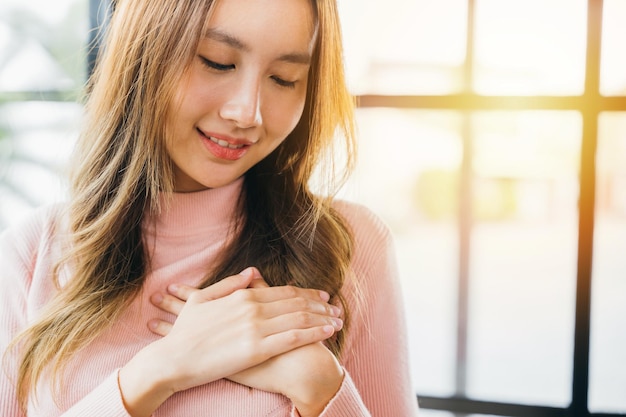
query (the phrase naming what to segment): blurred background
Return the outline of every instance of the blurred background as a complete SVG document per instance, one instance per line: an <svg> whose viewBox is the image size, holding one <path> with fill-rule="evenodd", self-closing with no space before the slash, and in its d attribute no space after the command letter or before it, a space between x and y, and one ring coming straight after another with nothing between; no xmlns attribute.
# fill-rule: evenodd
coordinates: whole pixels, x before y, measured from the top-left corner
<svg viewBox="0 0 626 417"><path fill-rule="evenodd" d="M340 196L368 205L386 221L395 235L409 327L412 375L424 416L479 415L530 416L614 416L626 414L626 49L626 0L340 0L349 85L358 102L359 166ZM14 224L36 207L64 199L66 163L82 121L81 90L88 73L88 44L106 15L106 0L4 0L0 5L0 229Z"/></svg>

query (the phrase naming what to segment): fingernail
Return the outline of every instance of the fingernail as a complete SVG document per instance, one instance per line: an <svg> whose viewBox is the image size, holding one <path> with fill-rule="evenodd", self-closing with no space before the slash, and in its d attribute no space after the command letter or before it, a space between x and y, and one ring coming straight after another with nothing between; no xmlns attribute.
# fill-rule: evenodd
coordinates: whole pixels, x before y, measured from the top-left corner
<svg viewBox="0 0 626 417"><path fill-rule="evenodd" d="M148 325L152 330L156 330L158 326L158 322L156 320L153 320L149 321Z"/></svg>
<svg viewBox="0 0 626 417"><path fill-rule="evenodd" d="M341 319L337 318L334 318L332 319L334 328L338 331L339 330L343 327L343 322Z"/></svg>
<svg viewBox="0 0 626 417"><path fill-rule="evenodd" d="M254 272L254 271L253 267L248 267L238 274L246 278L250 278L253 276Z"/></svg>
<svg viewBox="0 0 626 417"><path fill-rule="evenodd" d="M152 298L153 303L158 304L160 304L163 300L163 295L159 293L157 293L153 295Z"/></svg>
<svg viewBox="0 0 626 417"><path fill-rule="evenodd" d="M323 291L320 291L320 296L322 299L322 300L326 302L330 300L330 296L327 292Z"/></svg>
<svg viewBox="0 0 626 417"><path fill-rule="evenodd" d="M334 333L335 330L333 326L329 325L324 325L323 328L324 333L329 334L329 335L333 333Z"/></svg>
<svg viewBox="0 0 626 417"><path fill-rule="evenodd" d="M179 290L179 286L176 284L172 284L168 286L168 288L169 292L174 294L175 293Z"/></svg>
<svg viewBox="0 0 626 417"><path fill-rule="evenodd" d="M341 315L341 309L338 307L334 305L331 305L331 311L332 315L337 316L337 317Z"/></svg>

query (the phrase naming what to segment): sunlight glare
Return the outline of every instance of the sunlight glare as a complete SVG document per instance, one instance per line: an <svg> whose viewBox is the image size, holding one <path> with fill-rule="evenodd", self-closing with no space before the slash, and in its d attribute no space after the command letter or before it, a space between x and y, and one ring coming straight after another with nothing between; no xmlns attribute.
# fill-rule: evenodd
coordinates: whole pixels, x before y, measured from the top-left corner
<svg viewBox="0 0 626 417"><path fill-rule="evenodd" d="M604 4L603 15L602 51L601 58L601 72L600 93L607 96L622 95L626 94L626 55L624 52L624 39L626 39L626 26L624 23L626 19L626 1L622 0L605 0Z"/></svg>
<svg viewBox="0 0 626 417"><path fill-rule="evenodd" d="M549 95L574 95L583 93L586 35L586 0L478 0L476 8L475 67L475 91L480 94Z"/></svg>

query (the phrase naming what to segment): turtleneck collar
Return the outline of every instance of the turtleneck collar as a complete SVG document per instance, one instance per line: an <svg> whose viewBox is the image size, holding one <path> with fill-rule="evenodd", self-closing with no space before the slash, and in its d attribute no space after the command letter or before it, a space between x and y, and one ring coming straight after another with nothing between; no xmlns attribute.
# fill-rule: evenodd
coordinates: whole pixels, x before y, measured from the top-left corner
<svg viewBox="0 0 626 417"><path fill-rule="evenodd" d="M144 221L144 230L152 235L167 236L190 236L200 234L230 225L234 217L243 182L243 177L224 187L188 193L162 193L160 199L162 210L160 214L147 214Z"/></svg>

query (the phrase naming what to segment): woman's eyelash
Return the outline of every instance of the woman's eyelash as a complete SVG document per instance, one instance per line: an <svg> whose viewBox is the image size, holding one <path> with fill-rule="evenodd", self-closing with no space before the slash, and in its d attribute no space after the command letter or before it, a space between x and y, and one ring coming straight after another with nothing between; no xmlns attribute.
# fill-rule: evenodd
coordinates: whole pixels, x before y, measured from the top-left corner
<svg viewBox="0 0 626 417"><path fill-rule="evenodd" d="M276 84L282 87L290 88L294 88L296 83L295 81L288 81L276 76L272 76L271 78L273 79Z"/></svg>
<svg viewBox="0 0 626 417"><path fill-rule="evenodd" d="M223 64L215 62L204 57L200 56L202 63L209 68L214 70L221 71L228 71L236 68L234 64ZM296 83L295 81L288 81L281 78L277 76L271 76L271 79L278 85L282 87L289 88L294 88Z"/></svg>
<svg viewBox="0 0 626 417"><path fill-rule="evenodd" d="M212 69L220 71L227 71L235 68L235 65L231 64L221 64L210 60L206 58L201 56L200 58L203 63L203 64Z"/></svg>

